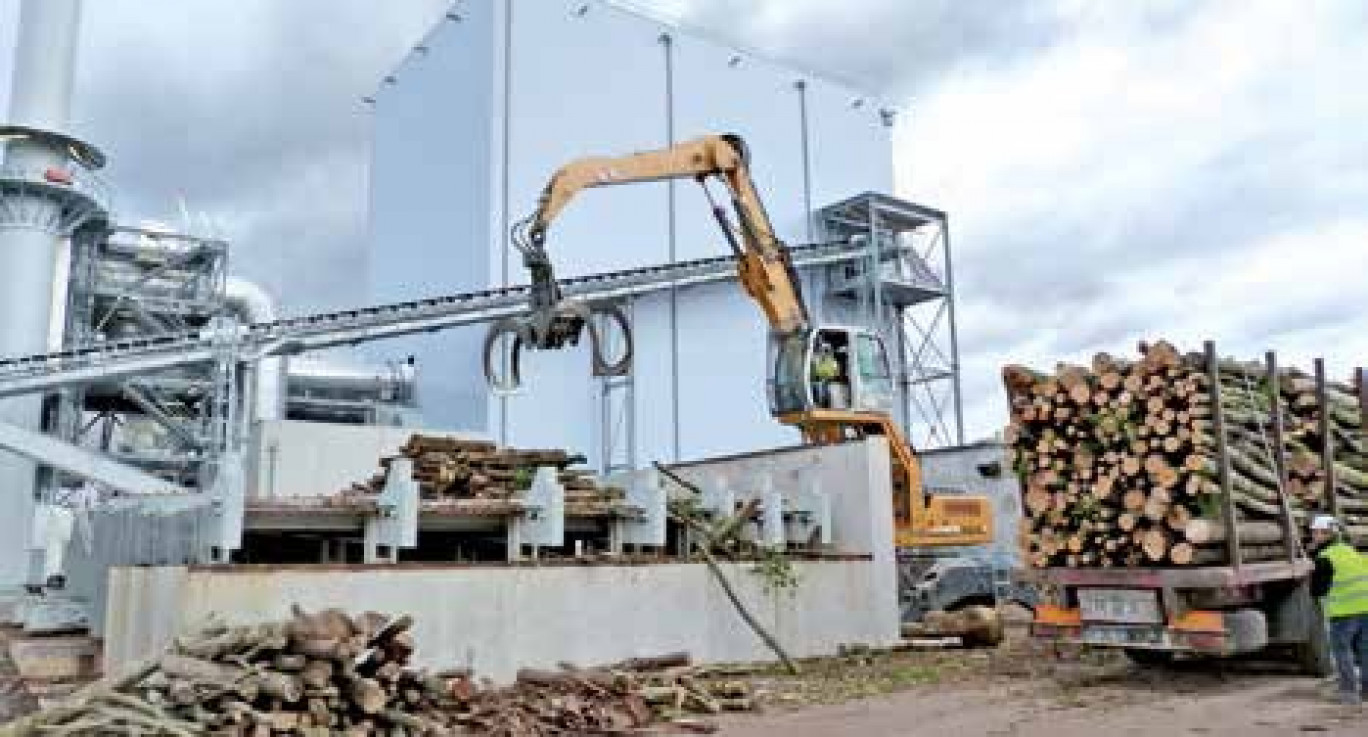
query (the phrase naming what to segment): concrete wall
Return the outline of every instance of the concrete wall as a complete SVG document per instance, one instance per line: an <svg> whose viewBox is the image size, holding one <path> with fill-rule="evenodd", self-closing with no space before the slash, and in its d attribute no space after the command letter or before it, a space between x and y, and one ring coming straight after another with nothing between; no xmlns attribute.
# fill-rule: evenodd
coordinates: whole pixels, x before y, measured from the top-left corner
<svg viewBox="0 0 1368 737"><path fill-rule="evenodd" d="M248 489L249 498L258 499L319 496L333 495L355 483L367 480L378 471L380 457L394 454L414 434L484 439L483 435L406 427L346 425L285 420L259 422L253 429L249 448Z"/></svg>
<svg viewBox="0 0 1368 737"><path fill-rule="evenodd" d="M454 18L443 19L376 92L370 282L373 299L394 299L528 281L519 256L506 237L511 225L534 210L539 192L556 168L578 157L655 148L708 133L737 132L750 141L757 183L779 235L794 244L816 239L809 211L860 193L893 189L891 133L876 101L849 87L604 3L575 0L482 0L452 3ZM633 307L638 356L632 416L636 419L636 464L697 458L793 442L797 434L771 420L764 396L766 327L759 309L734 283L681 290L676 301L656 297L639 300ZM484 404L483 378L475 366L477 329L414 338L401 349L419 356L424 417L429 425L480 428L509 445L570 447L599 465L604 420L586 349L524 355L525 392ZM729 253L696 183L687 180L584 192L561 214L549 234L549 251L562 277Z"/></svg>
<svg viewBox="0 0 1368 737"><path fill-rule="evenodd" d="M739 503L760 493L763 477L768 477L773 490L783 494L788 504L792 504L796 493L810 480L831 497L832 523L832 545L837 552L871 554L877 565L888 565L887 575L892 579L894 562L892 499L889 451L886 439L878 437L864 441L831 446L798 447L703 460L682 465L675 471L681 478L700 486L717 481L724 483L736 494ZM890 586L887 592L890 602L895 600L896 594ZM885 575L882 570L872 570L873 575Z"/></svg>
<svg viewBox="0 0 1368 737"><path fill-rule="evenodd" d="M704 565L677 563L641 566L550 566L523 568L417 564L350 566L123 567L112 570L102 632L109 664L114 667L155 651L180 631L214 612L230 622L262 621L287 616L292 603L311 609L330 606L414 614L421 661L438 666L467 665L495 679L510 679L520 666L551 667L563 660L587 665L676 650L687 650L703 661L764 660L771 656L745 626ZM749 608L798 656L832 654L841 643L889 644L899 634L888 446L883 437L862 442L818 448L794 448L698 462L679 468L679 474L700 484L724 480L741 501L758 492L767 478L773 489L788 496L812 481L831 495L833 548L843 559L794 563L801 582L793 592L769 593L747 564L729 565L729 574Z"/></svg>
<svg viewBox="0 0 1368 737"><path fill-rule="evenodd" d="M215 612L237 623L286 618L293 603L310 610L336 605L353 612L369 608L414 616L419 663L440 667L467 666L500 682L511 680L519 667L553 667L562 660L586 665L685 649L702 662L768 660L772 657L741 619L703 564L667 564L650 566L509 568L401 567L329 567L206 569L175 567L114 569L111 574L110 608L104 633L107 668L113 669L164 646L176 632ZM745 602L795 656L832 655L841 644L887 644L897 639L896 610L892 624L882 612L860 605L882 594L870 590L869 561L797 563L801 583L794 594L769 595L747 565L729 565L728 573Z"/></svg>

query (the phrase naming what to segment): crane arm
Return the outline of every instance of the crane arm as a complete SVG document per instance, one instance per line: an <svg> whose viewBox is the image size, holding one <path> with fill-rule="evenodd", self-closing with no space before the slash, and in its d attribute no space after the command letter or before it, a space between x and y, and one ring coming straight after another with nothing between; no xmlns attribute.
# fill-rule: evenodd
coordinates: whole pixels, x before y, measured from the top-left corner
<svg viewBox="0 0 1368 737"><path fill-rule="evenodd" d="M733 135L709 135L658 150L635 153L619 157L587 157L560 167L541 193L536 212L524 222L525 235L515 234L514 242L524 254L524 262L533 276L533 309L547 309L559 301L552 264L545 250L546 234L552 222L579 192L594 187L687 178L694 178L707 189L707 178L716 177L726 185L738 223L734 229L725 211L713 201L713 212L738 259L739 278L748 294L759 303L773 331L784 334L807 329L810 322L797 273L784 246L775 233L749 172L746 147L741 138Z"/></svg>

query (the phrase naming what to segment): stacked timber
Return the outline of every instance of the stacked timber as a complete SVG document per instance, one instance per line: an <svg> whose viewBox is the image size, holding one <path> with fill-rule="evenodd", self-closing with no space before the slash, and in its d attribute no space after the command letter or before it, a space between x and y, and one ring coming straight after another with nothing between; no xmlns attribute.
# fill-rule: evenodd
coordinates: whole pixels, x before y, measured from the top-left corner
<svg viewBox="0 0 1368 737"><path fill-rule="evenodd" d="M1300 532L1310 513L1337 512L1355 538L1368 537L1368 448L1354 388L1344 384L1320 381L1296 368L1279 369L1272 380L1264 364L1229 360L1209 361L1203 353L1182 354L1169 343L1141 344L1135 361L1098 353L1090 366L1058 365L1051 375L1014 365L1002 369L1012 414L1007 434L1029 519L1026 554L1034 567L1190 566L1229 563L1227 505L1233 514L1242 561L1270 560L1286 555L1287 520ZM1222 489L1223 460L1228 462L1229 505Z"/></svg>
<svg viewBox="0 0 1368 737"><path fill-rule="evenodd" d="M413 479L418 482L422 497L429 499L507 499L528 488L537 469L550 466L558 469L559 481L565 489L567 502L608 502L620 500L624 495L620 489L599 486L591 471L572 467L585 462L584 456L557 449L530 449L500 448L488 442L415 434L400 448L399 455L413 461ZM384 485L386 474L394 458L381 458L379 471L366 482L356 485L352 490L361 493L377 493Z"/></svg>
<svg viewBox="0 0 1368 737"><path fill-rule="evenodd" d="M333 608L310 614L297 608L289 621L237 627L213 626L178 641L165 654L130 668L126 673L95 683L49 709L0 726L0 734L25 736L49 734L242 735L534 735L659 733L662 728L691 732L715 732L717 727L694 716L755 709L754 694L748 683L713 679L705 667L691 666L687 652L637 659L594 669L521 670L514 684L501 688L476 683L468 671L430 673L409 665L414 651L410 617L390 618L371 611L355 617Z"/></svg>
<svg viewBox="0 0 1368 737"><path fill-rule="evenodd" d="M310 615L297 609L290 621L253 626L214 626L180 640L160 658L139 665L123 676L94 683L68 701L6 727L8 734L273 734L373 734L397 729L436 734L449 721L443 710L450 696L446 681L408 666L413 647L408 616L392 619L371 612L354 618L334 609Z"/></svg>

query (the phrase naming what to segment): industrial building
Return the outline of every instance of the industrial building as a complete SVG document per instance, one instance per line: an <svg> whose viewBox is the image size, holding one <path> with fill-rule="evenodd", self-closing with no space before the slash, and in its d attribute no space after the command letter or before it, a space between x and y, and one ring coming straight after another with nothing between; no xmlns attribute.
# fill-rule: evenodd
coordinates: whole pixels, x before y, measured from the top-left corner
<svg viewBox="0 0 1368 737"><path fill-rule="evenodd" d="M830 652L844 642L890 642L898 624L889 443L881 438L809 448L766 407L766 327L736 281L737 257L726 252L703 197L690 182L661 182L588 194L574 202L552 229L550 249L567 295L616 303L628 314L636 351L626 376L593 377L584 349L530 354L520 394L491 396L481 369L481 345L490 322L525 312L527 277L508 236L556 167L581 156L657 148L709 133L734 132L748 141L760 193L820 321L872 328L890 345L897 420L918 448L961 441L948 216L892 195L892 111L859 90L606 2L458 1L364 104L375 123L367 306L293 318L279 315L270 295L229 273L231 245L109 210L99 149L65 132L80 1L25 2L11 122L0 129L7 146L0 187L0 267L27 275L0 303L0 478L13 490L0 517L0 585L30 584L30 594L10 596L11 619L32 627L89 626L113 664L157 647L208 607L248 606L237 586L264 586L242 619L271 617L304 595L311 607L347 603L367 587L380 586L395 609L456 616L481 600L516 602L537 577L552 620L574 590L618 589L588 568L532 575L501 567L467 569L459 563L517 563L636 552L665 567L621 577L636 584L612 596L706 601L706 617L727 617L665 510L672 492L650 464L665 461L703 488L711 515L730 515L750 501L755 539L801 553L810 582L797 603L767 615L801 655ZM543 464L514 495L456 499L420 491L420 457L402 449L417 435L492 448L561 448L583 454L611 495L571 504L574 480ZM639 641L720 656L738 652L734 624L692 631L645 619L635 625ZM478 638L530 638L537 621L490 624L488 615L466 631L445 633L436 655L454 657ZM505 676L519 663L549 663L568 653L545 643L520 654L501 646L480 655L480 667ZM568 654L594 660L631 655L632 643L599 638ZM352 359L317 359L318 351L360 345ZM432 609L435 589L456 609Z"/></svg>
<svg viewBox="0 0 1368 737"><path fill-rule="evenodd" d="M540 192L557 168L579 157L655 149L710 133L736 133L751 143L752 169L771 220L789 245L856 240L868 247L802 270L804 285L818 321L877 327L892 351L900 421L918 448L960 443L948 217L943 212L894 198L892 136L897 113L865 91L669 25L611 2L457 2L372 95L374 138L369 270L371 301L386 302L527 282L520 254L509 242L510 229L533 210ZM622 303L633 322L636 352L630 376L594 379L586 349L528 355L523 392L511 397L489 396L480 364L481 329L473 328L406 341L401 351L417 355L425 424L481 432L512 445L574 447L605 471L794 443L795 434L766 415L766 329L761 315L734 281L692 286L667 272ZM693 182L671 181L590 191L571 203L550 231L549 250L562 278L656 266L728 254L706 200Z"/></svg>

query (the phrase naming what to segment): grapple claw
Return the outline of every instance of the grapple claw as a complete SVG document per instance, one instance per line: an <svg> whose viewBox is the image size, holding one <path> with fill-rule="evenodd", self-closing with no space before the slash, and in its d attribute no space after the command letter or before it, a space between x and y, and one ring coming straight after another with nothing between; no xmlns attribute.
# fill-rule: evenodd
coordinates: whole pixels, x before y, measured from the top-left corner
<svg viewBox="0 0 1368 737"><path fill-rule="evenodd" d="M521 387L520 370L520 355L526 323L515 318L507 318L494 324L486 335L483 358L483 365L487 384L492 392L497 395L505 395L514 393ZM495 365L501 339L511 335L512 342L505 374L496 373Z"/></svg>
<svg viewBox="0 0 1368 737"><path fill-rule="evenodd" d="M483 359L486 383L495 395L513 394L521 387L520 356L523 346L538 350L551 350L578 345L582 330L587 326L589 330L593 376L625 376L630 370L633 353L633 343L627 316L618 306L609 304L588 304L580 302L564 302L549 310L539 310L520 318L506 318L495 323L486 335ZM592 318L597 316L609 322L604 331L620 330L623 343L622 355L612 362L605 356L606 336ZM503 340L512 338L507 356L500 355Z"/></svg>

